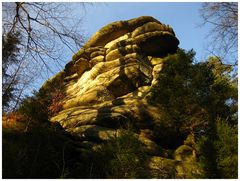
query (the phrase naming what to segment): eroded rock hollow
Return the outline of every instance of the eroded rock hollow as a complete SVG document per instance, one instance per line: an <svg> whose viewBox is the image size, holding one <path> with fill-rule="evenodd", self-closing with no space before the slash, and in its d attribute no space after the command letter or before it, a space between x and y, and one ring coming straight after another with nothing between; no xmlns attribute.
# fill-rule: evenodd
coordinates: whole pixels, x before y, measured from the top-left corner
<svg viewBox="0 0 240 181"><path fill-rule="evenodd" d="M118 134L119 129L124 129L129 123L133 126L136 134L141 142L145 145L147 153L152 156L150 166L154 171L164 169L164 164L171 165L181 176L183 167L179 167L184 160L178 156L171 158L164 153L160 147L157 140L162 139L157 137L153 130L155 124L161 116L160 106L148 104L147 97L152 86L157 83L157 76L164 66L162 59L169 54L175 53L178 47L179 43L172 28L151 17L144 16L126 21L114 22L104 27L94 34L86 44L73 56L71 61L65 67L65 69L49 80L43 85L42 90L46 89L54 84L62 87L65 97L62 101L62 110L51 118L51 122L58 122L65 130L79 139L84 148L90 148Z"/></svg>

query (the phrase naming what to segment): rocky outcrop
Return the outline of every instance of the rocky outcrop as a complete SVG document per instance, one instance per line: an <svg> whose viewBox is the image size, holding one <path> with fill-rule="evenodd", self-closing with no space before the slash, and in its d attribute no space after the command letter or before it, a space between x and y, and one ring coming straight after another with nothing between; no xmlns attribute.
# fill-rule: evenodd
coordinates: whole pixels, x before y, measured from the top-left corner
<svg viewBox="0 0 240 181"><path fill-rule="evenodd" d="M71 61L66 65L64 70L48 81L43 86L40 90L48 90L51 85L61 86L66 96L61 102L63 106L61 111L51 118L51 122L58 122L68 132L78 138L81 143L83 148L88 148L107 140L113 136L118 136L119 130L126 128L126 125L132 125L139 140L145 145L147 153L152 156L150 164L150 169L155 170L154 177L158 177L155 172L165 164L174 169L174 175L181 175L180 177L185 177L178 172L184 163L189 163L192 148L189 146L179 148L175 154L170 155L163 151L158 144L155 132L153 130L155 123L159 121L161 117L161 107L158 105L150 105L146 99L152 86L157 83L156 78L158 74L164 67L164 57L171 53L176 52L179 43L172 28L151 17L145 16L125 21L114 22L102 28L73 56ZM186 152L187 156L183 158L178 153L182 151Z"/></svg>

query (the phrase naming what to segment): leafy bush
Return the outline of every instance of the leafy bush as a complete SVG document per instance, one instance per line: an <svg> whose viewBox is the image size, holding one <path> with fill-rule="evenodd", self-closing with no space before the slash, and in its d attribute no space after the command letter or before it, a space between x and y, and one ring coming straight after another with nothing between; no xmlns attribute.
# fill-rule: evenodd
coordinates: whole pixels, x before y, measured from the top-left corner
<svg viewBox="0 0 240 181"><path fill-rule="evenodd" d="M93 160L92 171L91 175L95 178L112 178L117 179L124 178L147 178L148 174L146 171L146 164L147 156L143 148L143 145L131 131L126 131L122 130L119 134L121 135L117 137L112 137L110 140L103 144L95 151L95 155Z"/></svg>
<svg viewBox="0 0 240 181"><path fill-rule="evenodd" d="M65 96L65 95L62 91L58 90L57 90L51 94L51 102L49 106L48 107L48 114L51 116L55 115L60 111L62 110L63 103L61 102Z"/></svg>
<svg viewBox="0 0 240 181"><path fill-rule="evenodd" d="M44 100L36 97L37 96L32 96L34 97L29 97L24 100L23 101L21 104L19 109L18 112L24 116L28 126L27 126L26 130L28 130L32 128L33 127L37 127L44 123L46 123L48 120L48 116L47 111L46 104Z"/></svg>
<svg viewBox="0 0 240 181"><path fill-rule="evenodd" d="M220 178L217 168L216 163L216 151L214 148L213 142L211 138L208 136L202 136L198 141L195 146L197 151L198 158L198 162L201 169L203 170L204 174L203 173L203 178L209 178L207 179L214 178Z"/></svg>
<svg viewBox="0 0 240 181"><path fill-rule="evenodd" d="M217 167L221 174L223 179L224 178L232 179L235 178L235 180L238 176L238 138L237 127L235 126L230 126L226 121L218 120L216 124L217 124L217 131L218 139L213 143L215 143L215 147L217 154Z"/></svg>
<svg viewBox="0 0 240 181"><path fill-rule="evenodd" d="M225 178L232 179L238 177L238 142L237 127L229 124L224 120L218 119L215 124L215 129L216 133L209 134L204 136L200 138L196 145L196 149L199 156L199 161L200 165L205 171L205 178Z"/></svg>
<svg viewBox="0 0 240 181"><path fill-rule="evenodd" d="M26 119L28 127L28 128L37 127L42 124L47 124L50 117L58 113L62 108L62 104L61 100L65 97L65 93L60 89L53 89L51 93L47 93L43 91L36 92L34 96L25 98L22 102L18 110L19 113L23 115Z"/></svg>
<svg viewBox="0 0 240 181"><path fill-rule="evenodd" d="M161 117L159 121L159 125L155 126L155 128L159 126L159 130L164 129L167 136L160 135L159 137L167 141L167 144L175 145L174 142L182 142L184 139L176 140L189 134L195 134L201 130L208 132L210 125L214 123L218 116L223 119L228 118L230 123L236 124L237 102L237 88L230 76L231 67L227 65L222 64L220 60L216 57L210 57L206 62L194 63L194 56L195 54L192 50L187 52L179 48L177 52L178 53L166 56L163 60L164 65L162 70L159 72L156 83L151 87L150 92L147 97L149 104L157 104L161 106ZM167 139L168 135L173 141ZM229 100L231 104L226 104Z"/></svg>
<svg viewBox="0 0 240 181"><path fill-rule="evenodd" d="M159 125L155 126L158 130L165 130L164 132L160 132L158 137L162 140L159 140L163 146L168 145L169 148L175 148L181 145L184 139L188 134L196 131L196 129L200 129L208 119L208 114L202 104L198 101L205 98L203 94L204 91L208 85L204 85L206 81L203 78L203 72L199 70L199 66L193 64L195 52L191 51L185 52L184 50L178 49L177 54L169 55L163 59L164 65L162 71L158 74L157 81L151 88L150 93L147 98L150 104L160 104L162 113L159 121ZM210 74L211 73L207 70L205 71ZM198 85L195 85L195 82L198 82Z"/></svg>

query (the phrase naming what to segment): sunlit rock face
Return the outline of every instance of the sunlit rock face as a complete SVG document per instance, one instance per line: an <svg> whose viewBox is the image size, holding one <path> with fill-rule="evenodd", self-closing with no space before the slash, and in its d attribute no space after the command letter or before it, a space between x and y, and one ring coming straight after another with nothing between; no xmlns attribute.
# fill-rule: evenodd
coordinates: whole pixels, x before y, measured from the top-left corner
<svg viewBox="0 0 240 181"><path fill-rule="evenodd" d="M56 116L51 119L60 123L67 131L74 132L79 132L79 128L88 125L99 125L114 128L118 127L121 121L135 120L134 124L138 125L140 128L152 123L146 119L150 117L158 116L158 111L156 107L151 107L144 99L148 92L151 85L154 81L155 77L162 67L161 57L165 56L169 53L174 53L178 46L179 42L171 28L163 24L157 20L151 17L140 17L132 20L115 22L108 25L99 30L85 45L82 49L73 56L72 60L66 66L64 71L66 75L64 76L66 97L63 101L63 110ZM112 123L105 122L104 119L111 117ZM159 57L158 59L153 57Z"/></svg>
<svg viewBox="0 0 240 181"><path fill-rule="evenodd" d="M161 139L156 137L153 130L155 123L161 116L160 106L154 106L149 104L146 98L150 90L151 86L157 82L156 78L158 74L164 66L162 59L169 54L176 52L179 43L172 28L151 17L145 16L125 21L114 22L102 28L92 36L82 49L74 55L71 61L66 65L64 70L51 79L51 82L56 81L63 85L66 97L62 100L63 106L63 110L50 119L53 122L57 122L68 132L78 138L85 147L96 145L109 138L118 134L118 130L123 128L130 124L134 127L135 132L139 139L146 147L146 152L150 155L154 155L152 165L152 169L161 169L155 163L157 159L164 160L156 157L163 155L156 140ZM170 163L180 163L177 159ZM48 81L43 87L48 87ZM164 166L163 161L161 166Z"/></svg>
<svg viewBox="0 0 240 181"><path fill-rule="evenodd" d="M58 122L68 131L76 135L82 139L88 139L84 133L85 129L96 129L101 126L107 129L115 130L127 122L132 122L137 128L142 129L148 128L152 123L151 121L160 116L157 108L148 104L145 98L148 93L151 86L155 81L156 76L162 67L161 57L165 56L169 53L174 53L177 49L179 42L171 28L151 17L145 16L125 21L114 22L104 27L97 32L92 37L79 52L75 54L70 62L66 66L64 70L65 90L66 97L63 101L63 110L50 120Z"/></svg>

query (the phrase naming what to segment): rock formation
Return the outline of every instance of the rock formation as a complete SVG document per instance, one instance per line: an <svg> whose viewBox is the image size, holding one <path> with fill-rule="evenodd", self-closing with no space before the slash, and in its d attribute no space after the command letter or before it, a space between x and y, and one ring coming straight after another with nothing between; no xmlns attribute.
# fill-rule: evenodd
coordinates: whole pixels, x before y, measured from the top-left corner
<svg viewBox="0 0 240 181"><path fill-rule="evenodd" d="M51 122L58 122L68 132L73 136L77 137L83 148L90 149L113 136L118 136L119 130L124 129L129 123L134 127L135 133L139 139L145 146L146 151L149 155L151 160L149 166L152 171L154 177L158 178L158 171L171 168L174 172L174 175L179 178L184 178L184 169L191 164L193 149L189 146L183 145L176 149L175 153L170 157L166 150L160 148L157 140L161 139L156 136L154 129L155 123L159 121L161 116L160 105L150 105L147 100L151 86L157 83L157 76L164 66L163 58L169 54L176 52L179 42L174 33L172 28L151 17L145 16L125 21L114 22L104 27L94 34L86 44L73 56L71 61L65 67L65 69L49 80L42 86L41 90L50 90L51 86L59 87L65 93L65 98L61 101L63 109L51 118ZM179 152L186 152L183 157Z"/></svg>

